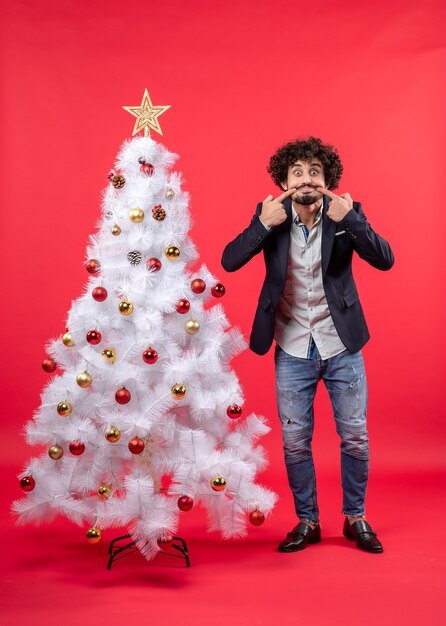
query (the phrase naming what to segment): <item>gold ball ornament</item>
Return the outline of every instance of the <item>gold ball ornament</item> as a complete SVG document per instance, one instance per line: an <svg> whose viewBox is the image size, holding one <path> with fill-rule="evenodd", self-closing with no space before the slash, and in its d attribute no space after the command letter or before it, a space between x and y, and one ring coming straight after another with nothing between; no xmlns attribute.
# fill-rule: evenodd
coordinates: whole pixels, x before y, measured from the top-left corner
<svg viewBox="0 0 446 626"><path fill-rule="evenodd" d="M133 304L129 301L125 300L126 301L121 301L118 306L118 308L121 314L127 316L131 314L133 312L134 308Z"/></svg>
<svg viewBox="0 0 446 626"><path fill-rule="evenodd" d="M113 443L118 441L120 439L121 435L121 434L120 430L116 427L112 425L107 429L105 433L105 437L108 441Z"/></svg>
<svg viewBox="0 0 446 626"><path fill-rule="evenodd" d="M59 415L64 416L69 416L72 412L72 407L71 403L64 401L61 402L57 404L57 411Z"/></svg>
<svg viewBox="0 0 446 626"><path fill-rule="evenodd" d="M68 347L71 347L75 345L75 343L70 333L68 332L67 332L63 334L62 339L63 344Z"/></svg>
<svg viewBox="0 0 446 626"><path fill-rule="evenodd" d="M220 475L216 475L211 479L211 483L210 483L213 490L219 492L223 491L226 487L226 481L224 477Z"/></svg>
<svg viewBox="0 0 446 626"><path fill-rule="evenodd" d="M112 234L115 236L119 236L121 233L121 229L118 225L114 225L111 230Z"/></svg>
<svg viewBox="0 0 446 626"><path fill-rule="evenodd" d="M76 381L79 386L83 388L89 387L91 385L92 381L92 376L86 371L82 372L76 376Z"/></svg>
<svg viewBox="0 0 446 626"><path fill-rule="evenodd" d="M111 494L112 490L112 486L110 485L109 485L104 484L100 485L97 492L100 499L105 500L107 500Z"/></svg>
<svg viewBox="0 0 446 626"><path fill-rule="evenodd" d="M170 187L168 187L165 194L166 198L170 200L171 199L175 196L175 194L174 190Z"/></svg>
<svg viewBox="0 0 446 626"><path fill-rule="evenodd" d="M139 223L143 221L144 217L144 212L142 209L138 208L134 208L130 211L129 216L130 220L134 223Z"/></svg>
<svg viewBox="0 0 446 626"><path fill-rule="evenodd" d="M186 388L184 385L180 384L175 384L171 389L172 396L176 399L183 399L186 393Z"/></svg>
<svg viewBox="0 0 446 626"><path fill-rule="evenodd" d="M180 251L178 247L171 245L170 245L165 249L164 253L166 257L170 260L176 260L180 255Z"/></svg>
<svg viewBox="0 0 446 626"><path fill-rule="evenodd" d="M193 319L189 319L184 325L184 327L187 333L191 335L194 335L199 332L200 328L200 325L198 321Z"/></svg>
<svg viewBox="0 0 446 626"><path fill-rule="evenodd" d="M93 527L88 530L86 534L87 541L92 544L95 544L101 541L102 537L102 533L100 529Z"/></svg>
<svg viewBox="0 0 446 626"><path fill-rule="evenodd" d="M110 363L114 363L116 359L116 351L112 348L107 348L103 350L102 354L106 360L106 361Z"/></svg>
<svg viewBox="0 0 446 626"><path fill-rule="evenodd" d="M63 451L62 447L57 444L55 444L49 448L48 453L51 459L55 460L59 460L63 455Z"/></svg>

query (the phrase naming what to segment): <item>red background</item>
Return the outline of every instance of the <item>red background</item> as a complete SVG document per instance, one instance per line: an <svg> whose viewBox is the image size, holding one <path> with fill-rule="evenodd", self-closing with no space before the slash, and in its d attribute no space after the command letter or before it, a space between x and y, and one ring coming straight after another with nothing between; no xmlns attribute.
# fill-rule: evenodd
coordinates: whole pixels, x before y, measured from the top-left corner
<svg viewBox="0 0 446 626"><path fill-rule="evenodd" d="M109 620L119 615L106 600L108 584L125 598L122 613L135 616L149 591L152 610L168 618L170 591L175 591L190 623L270 623L280 610L284 624L302 618L324 624L344 622L346 613L360 615L365 605L372 623L390 624L404 609L408 615L399 623L418 624L424 615L436 624L439 581L445 566L436 549L435 520L445 511L440 495L445 475L443 376L445 295L442 256L445 222L443 207L445 8L439 1L337 2L298 3L285 0L247 2L163 1L12 1L2 7L1 207L2 329L2 463L7 499L2 509L3 531L11 537L14 574L4 581L10 599L38 575L41 582L27 603L41 606L35 624L45 621L45 600L63 611L73 587L85 610L105 609ZM82 573L103 565L77 528L64 521L37 530L27 527L19 532L12 525L8 511L11 500L19 495L15 475L35 451L27 447L19 432L39 403L39 394L47 379L40 366L46 341L63 330L66 313L87 279L83 265L87 236L94 231L106 175L123 140L131 135L134 119L120 107L139 104L146 86L154 104L173 106L159 119L165 135L153 137L181 156L176 168L182 171L191 196L192 234L201 258L228 288L223 302L229 319L248 337L264 270L260 255L237 274L226 274L219 264L223 246L247 225L259 200L276 191L265 169L271 154L285 141L313 134L337 146L345 168L339 189L361 202L372 227L391 243L396 260L393 270L383 274L357 259L355 276L372 337L364 350L370 391L369 426L372 453L368 513L387 549L381 557L342 550L337 437L325 389L318 392L314 449L318 472L322 521L334 539L285 560L273 552L276 543L295 521L287 487L275 404L272 353L263 358L247 351L233 362L246 394L246 409L268 416L273 432L264 440L272 465L260 479L280 493L281 500L267 527L250 531L248 542L224 544L204 534L204 511L194 511L181 528L194 542L200 565L190 574L133 559L121 565L127 576L88 590ZM263 587L270 576L277 596L251 597L247 589ZM44 576L40 567L52 544L54 548ZM306 585L288 590L291 575ZM370 592L379 600L369 612ZM143 577L157 571L157 583ZM248 583L233 583L239 573ZM354 580L355 592L343 597ZM63 586L55 598L54 584ZM63 613L65 624L74 617Z"/></svg>

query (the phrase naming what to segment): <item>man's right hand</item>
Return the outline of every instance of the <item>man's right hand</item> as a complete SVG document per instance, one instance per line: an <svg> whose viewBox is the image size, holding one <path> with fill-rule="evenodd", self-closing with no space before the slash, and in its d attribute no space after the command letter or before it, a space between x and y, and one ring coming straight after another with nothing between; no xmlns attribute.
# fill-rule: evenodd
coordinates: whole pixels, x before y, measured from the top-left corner
<svg viewBox="0 0 446 626"><path fill-rule="evenodd" d="M290 196L296 192L296 188L293 187L286 191L276 198L269 194L262 204L262 210L260 216L261 222L270 228L278 225L282 223L286 220L287 216L286 212L282 203L284 199Z"/></svg>

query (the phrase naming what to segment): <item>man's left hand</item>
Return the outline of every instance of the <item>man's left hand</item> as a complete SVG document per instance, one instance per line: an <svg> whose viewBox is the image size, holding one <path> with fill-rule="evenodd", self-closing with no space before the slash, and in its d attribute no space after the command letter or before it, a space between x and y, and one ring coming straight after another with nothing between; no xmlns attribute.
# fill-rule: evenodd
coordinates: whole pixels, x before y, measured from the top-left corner
<svg viewBox="0 0 446 626"><path fill-rule="evenodd" d="M334 221L338 222L343 219L348 212L353 208L353 201L349 193L337 195L325 188L321 187L317 187L316 190L327 196L331 199L328 206L327 216Z"/></svg>

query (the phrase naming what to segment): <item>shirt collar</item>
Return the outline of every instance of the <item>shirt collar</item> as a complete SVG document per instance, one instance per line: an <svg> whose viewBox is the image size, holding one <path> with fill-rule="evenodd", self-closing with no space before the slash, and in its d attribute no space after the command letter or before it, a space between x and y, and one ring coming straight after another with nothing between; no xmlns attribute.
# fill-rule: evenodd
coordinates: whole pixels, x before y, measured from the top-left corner
<svg viewBox="0 0 446 626"><path fill-rule="evenodd" d="M292 214L293 222L297 225L303 225L300 220L300 218L294 207L293 203L292 206ZM323 202L316 216L315 220L314 225L317 225L320 221L322 216L323 204Z"/></svg>

